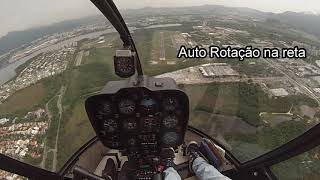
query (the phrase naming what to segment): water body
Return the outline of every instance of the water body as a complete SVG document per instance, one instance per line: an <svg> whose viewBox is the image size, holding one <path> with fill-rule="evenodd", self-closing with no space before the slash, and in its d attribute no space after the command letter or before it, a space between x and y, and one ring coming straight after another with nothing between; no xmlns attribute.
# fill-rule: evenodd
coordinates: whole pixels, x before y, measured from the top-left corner
<svg viewBox="0 0 320 180"><path fill-rule="evenodd" d="M0 85L2 85L12 79L12 78L16 76L16 74L15 69L29 60L41 54L41 53L45 53L47 52L61 49L62 46L85 39L96 38L100 37L102 35L117 32L115 29L107 29L107 30L90 33L82 35L65 40L39 50L12 63L5 67L1 69L0 70ZM164 24L160 25L154 25L143 28L145 29L159 28L168 27L180 26L183 24ZM134 31L138 28L133 27L129 27L129 31Z"/></svg>
<svg viewBox="0 0 320 180"><path fill-rule="evenodd" d="M82 35L62 41L44 48L37 51L14 62L5 67L1 69L0 70L0 85L2 85L10 80L14 77L16 76L16 74L15 69L29 60L41 54L41 53L45 53L47 52L61 49L62 46L75 42L85 39L92 38L97 38L105 34L112 33L116 32L115 29L107 29L109 30L100 31L92 33L90 33ZM135 28L130 28L130 30L135 30Z"/></svg>

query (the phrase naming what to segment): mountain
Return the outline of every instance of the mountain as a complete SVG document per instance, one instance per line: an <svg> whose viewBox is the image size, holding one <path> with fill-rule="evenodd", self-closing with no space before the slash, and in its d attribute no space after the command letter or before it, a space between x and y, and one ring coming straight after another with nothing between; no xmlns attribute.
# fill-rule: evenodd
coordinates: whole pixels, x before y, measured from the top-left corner
<svg viewBox="0 0 320 180"><path fill-rule="evenodd" d="M162 15L176 15L193 14L198 15L196 14L205 15L233 15L231 14L250 16L255 16L256 18L260 18L264 17L266 13L253 9L247 8L239 8L229 7L218 5L202 5L204 6L182 7L161 7L157 8L153 7L147 7L139 9L120 10L123 15L126 16L130 15L133 16L142 16L149 15L153 16Z"/></svg>
<svg viewBox="0 0 320 180"><path fill-rule="evenodd" d="M212 14L221 16L228 15L236 15L244 17L252 17L256 19L266 21L271 19L279 22L280 23L285 24L291 27L298 29L317 36L320 38L320 17L319 13L315 12L290 12L290 11L278 14L276 13L270 13L248 8L228 7L217 5L203 5L205 6L187 7L163 8L156 8L148 7L137 10L126 10L122 12L127 16L129 15L140 16L151 15L155 16L160 15L176 15L191 14L212 15Z"/></svg>
<svg viewBox="0 0 320 180"><path fill-rule="evenodd" d="M159 8L147 7L139 9L134 9L120 10L124 17L154 16L163 15L183 15L187 14L204 15L216 15L220 16L233 15L244 17L251 17L260 20L267 21L271 19L272 21L276 20L277 23L284 24L317 36L320 37L320 16L315 13L295 12L286 12L279 14L262 12L254 9L246 8L240 8L228 7L217 5L203 5L205 6L185 7L174 7L169 8L163 7ZM48 26L30 29L22 31L16 31L8 33L6 36L0 38L0 55L15 48L19 47L24 44L32 41L43 36L55 33L71 30L81 25L97 20L101 20L106 21L106 20L101 14L100 16L88 17L80 19L66 21Z"/></svg>
<svg viewBox="0 0 320 180"><path fill-rule="evenodd" d="M303 14L310 15L320 15L320 13L316 11L305 11L307 12L302 12Z"/></svg>
<svg viewBox="0 0 320 180"><path fill-rule="evenodd" d="M91 22L101 20L105 20L103 16L94 16L90 17L87 17L79 19L65 21L46 26L34 28L29 29L21 31L14 31L10 32L6 35L0 38L0 55L5 53L13 49L17 48L26 43L28 43L44 36L56 33L67 31L69 31L81 25L89 24Z"/></svg>
<svg viewBox="0 0 320 180"><path fill-rule="evenodd" d="M288 11L280 14L275 14L271 16L281 21L281 23L285 23L290 25L295 28L305 31L305 32L313 34L319 37L320 37L320 17L319 15L303 13L292 12Z"/></svg>

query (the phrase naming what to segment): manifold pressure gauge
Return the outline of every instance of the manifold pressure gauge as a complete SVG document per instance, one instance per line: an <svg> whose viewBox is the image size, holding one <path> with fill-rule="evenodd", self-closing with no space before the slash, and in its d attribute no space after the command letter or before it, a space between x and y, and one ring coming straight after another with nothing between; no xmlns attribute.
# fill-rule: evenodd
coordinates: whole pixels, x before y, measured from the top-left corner
<svg viewBox="0 0 320 180"><path fill-rule="evenodd" d="M131 50L118 50L117 49L116 54L114 57L114 62L115 72L119 77L123 78L127 78L132 76L135 72L135 66L134 55Z"/></svg>

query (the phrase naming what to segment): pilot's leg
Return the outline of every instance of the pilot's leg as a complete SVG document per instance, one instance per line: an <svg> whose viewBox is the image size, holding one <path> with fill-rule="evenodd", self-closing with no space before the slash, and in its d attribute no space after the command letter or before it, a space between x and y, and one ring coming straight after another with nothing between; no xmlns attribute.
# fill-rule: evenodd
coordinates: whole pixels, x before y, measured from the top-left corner
<svg viewBox="0 0 320 180"><path fill-rule="evenodd" d="M229 178L221 174L215 167L211 165L205 160L201 157L198 157L193 161L192 165L192 169L196 175L200 180L230 180Z"/></svg>
<svg viewBox="0 0 320 180"><path fill-rule="evenodd" d="M181 178L177 171L172 167L167 168L164 172L164 179L167 180L181 180Z"/></svg>
<svg viewBox="0 0 320 180"><path fill-rule="evenodd" d="M173 168L175 166L174 162L175 154L174 149L170 148L163 148L161 151L161 158L165 165L165 170L163 171L163 175L165 180L181 180L181 178L177 171Z"/></svg>
<svg viewBox="0 0 320 180"><path fill-rule="evenodd" d="M200 180L230 180L230 179L222 174L212 165L208 163L205 159L200 156L200 150L198 145L196 142L192 142L188 145L187 150L187 152L189 156L189 166L190 170L194 172L198 178ZM210 155L214 156L213 154Z"/></svg>

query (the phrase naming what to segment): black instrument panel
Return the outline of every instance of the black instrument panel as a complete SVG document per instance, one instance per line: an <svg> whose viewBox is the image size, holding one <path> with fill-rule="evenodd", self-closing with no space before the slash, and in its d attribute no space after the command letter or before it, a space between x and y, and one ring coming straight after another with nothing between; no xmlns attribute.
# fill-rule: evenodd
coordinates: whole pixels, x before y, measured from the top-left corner
<svg viewBox="0 0 320 180"><path fill-rule="evenodd" d="M101 141L107 147L115 149L126 150L132 156L136 156L158 154L161 147L171 147L176 148L183 143L185 133L188 121L189 104L188 97L181 91L172 89L168 90L151 91L145 87L132 87L130 88L124 88L113 94L102 94L90 97L86 102L86 107L87 113L92 125Z"/></svg>

